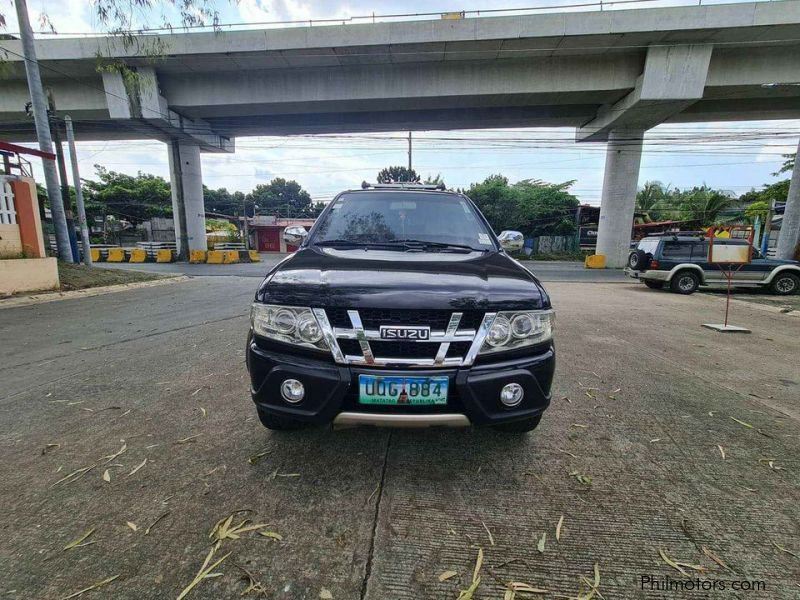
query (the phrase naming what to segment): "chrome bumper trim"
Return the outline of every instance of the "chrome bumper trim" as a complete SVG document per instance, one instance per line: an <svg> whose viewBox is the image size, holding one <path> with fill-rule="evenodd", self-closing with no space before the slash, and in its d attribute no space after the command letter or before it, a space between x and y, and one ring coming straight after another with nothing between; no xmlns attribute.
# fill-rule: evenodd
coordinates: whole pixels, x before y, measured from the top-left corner
<svg viewBox="0 0 800 600"><path fill-rule="evenodd" d="M432 427L467 427L471 424L468 418L462 414L385 414L350 412L341 412L333 421L334 427L350 427L360 425L370 425L382 427L404 427L409 428Z"/></svg>

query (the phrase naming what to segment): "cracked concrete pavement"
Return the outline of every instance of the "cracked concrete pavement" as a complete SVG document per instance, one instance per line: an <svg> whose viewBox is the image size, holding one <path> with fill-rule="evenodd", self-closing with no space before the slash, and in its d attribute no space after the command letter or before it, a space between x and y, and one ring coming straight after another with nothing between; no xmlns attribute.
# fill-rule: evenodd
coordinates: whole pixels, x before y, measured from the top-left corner
<svg viewBox="0 0 800 600"><path fill-rule="evenodd" d="M552 406L534 434L513 436L488 430L426 431L359 429L271 433L259 426L250 402L243 359L248 309L256 283L253 278L213 277L111 294L0 310L0 453L0 532L0 595L6 599L61 598L114 576L118 577L81 598L176 598L199 570L210 549L209 532L217 521L235 512L283 536L281 542L251 532L224 542L215 557L231 553L216 570L223 575L202 581L186 598L235 598L248 587L243 568L251 573L271 598L398 599L454 598L470 585L479 547L485 558L475 599L503 598L504 584L517 580L550 591L545 597L576 596L582 576L591 580L597 563L603 598L797 598L800 593L800 422L799 319L736 303L731 322L751 327L751 336L732 337L702 329L700 323L720 320L724 299L706 295L678 296L632 284L549 283L557 313L557 369ZM641 576L687 580L660 557L660 549L668 558L707 569L690 576L729 584L723 592L641 590ZM743 592L730 590L732 581L764 582L767 590ZM88 545L62 549L93 528ZM57 483L62 477L85 467L93 467L73 481ZM704 553L704 548L727 565L727 570ZM555 539L555 527L563 515L560 540ZM457 574L440 582L445 570Z"/></svg>

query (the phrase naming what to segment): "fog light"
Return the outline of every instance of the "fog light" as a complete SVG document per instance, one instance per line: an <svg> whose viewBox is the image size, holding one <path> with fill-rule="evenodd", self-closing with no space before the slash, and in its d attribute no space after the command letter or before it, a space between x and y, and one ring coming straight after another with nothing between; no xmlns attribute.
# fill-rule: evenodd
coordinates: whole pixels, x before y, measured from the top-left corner
<svg viewBox="0 0 800 600"><path fill-rule="evenodd" d="M295 379L286 379L281 386L281 394L284 400L292 404L299 403L304 397L305 392L303 384L299 381Z"/></svg>
<svg viewBox="0 0 800 600"><path fill-rule="evenodd" d="M510 383L503 387L500 394L500 399L503 405L507 407L514 407L520 404L524 395L524 391L521 385L514 383Z"/></svg>

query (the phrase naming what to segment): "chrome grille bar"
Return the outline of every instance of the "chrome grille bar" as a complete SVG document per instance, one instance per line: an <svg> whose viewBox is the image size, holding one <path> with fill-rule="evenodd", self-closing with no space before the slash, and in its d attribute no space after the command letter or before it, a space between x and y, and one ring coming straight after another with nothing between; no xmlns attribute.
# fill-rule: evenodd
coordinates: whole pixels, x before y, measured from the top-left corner
<svg viewBox="0 0 800 600"><path fill-rule="evenodd" d="M445 334L447 338L453 337L457 330L463 313L453 313L450 318ZM450 341L443 341L440 345L434 360L435 365L442 365L444 361L450 346Z"/></svg>
<svg viewBox="0 0 800 600"><path fill-rule="evenodd" d="M348 314L361 349L363 354L363 357L366 362L366 364L371 365L375 362L373 354L366 336L360 316L357 310L347 310Z"/></svg>
<svg viewBox="0 0 800 600"><path fill-rule="evenodd" d="M493 313L486 313L478 329L475 337L469 350L464 358L463 363L464 366L471 366L474 362L482 346L486 336L493 323L497 313L491 312Z"/></svg>

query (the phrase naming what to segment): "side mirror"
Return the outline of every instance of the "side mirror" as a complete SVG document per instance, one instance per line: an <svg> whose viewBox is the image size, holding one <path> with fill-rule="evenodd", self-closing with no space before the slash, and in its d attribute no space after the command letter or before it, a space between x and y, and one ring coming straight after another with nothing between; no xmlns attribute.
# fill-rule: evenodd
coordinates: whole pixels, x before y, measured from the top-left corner
<svg viewBox="0 0 800 600"><path fill-rule="evenodd" d="M307 237L308 233L304 227L300 226L290 226L285 228L283 235L283 239L286 244L294 246L300 246Z"/></svg>
<svg viewBox="0 0 800 600"><path fill-rule="evenodd" d="M506 231L502 231L498 237L501 247L506 251L515 251L522 250L524 243L524 236L520 231L507 230Z"/></svg>

